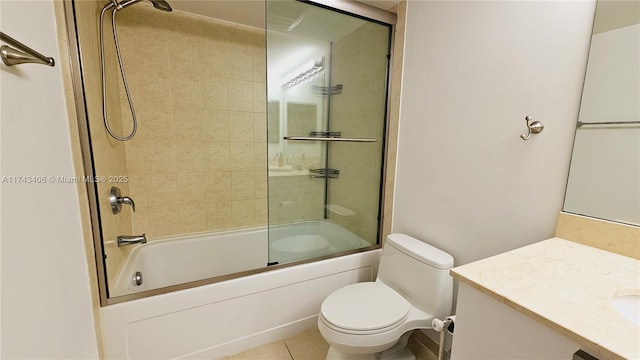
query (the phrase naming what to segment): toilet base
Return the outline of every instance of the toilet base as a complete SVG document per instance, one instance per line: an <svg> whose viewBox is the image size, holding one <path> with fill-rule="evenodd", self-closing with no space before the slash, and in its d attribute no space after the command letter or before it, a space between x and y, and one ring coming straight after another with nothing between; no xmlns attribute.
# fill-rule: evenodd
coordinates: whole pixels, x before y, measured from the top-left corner
<svg viewBox="0 0 640 360"><path fill-rule="evenodd" d="M415 356L408 347L407 344L412 331L408 331L407 333L403 334L399 340L394 346L382 352L369 354L354 354L342 352L331 346L327 354L326 360L416 360Z"/></svg>

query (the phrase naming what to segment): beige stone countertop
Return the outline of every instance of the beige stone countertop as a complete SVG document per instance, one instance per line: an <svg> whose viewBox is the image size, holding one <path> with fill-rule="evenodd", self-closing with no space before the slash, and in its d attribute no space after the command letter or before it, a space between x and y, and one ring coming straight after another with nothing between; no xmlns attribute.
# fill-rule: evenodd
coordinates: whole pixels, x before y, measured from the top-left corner
<svg viewBox="0 0 640 360"><path fill-rule="evenodd" d="M610 302L619 290L635 290L640 288L640 261L620 255L559 238L552 238L547 240L451 269L452 276L461 281L550 327L580 344L600 358L619 359L640 359L640 328L618 313Z"/></svg>
<svg viewBox="0 0 640 360"><path fill-rule="evenodd" d="M271 177L295 176L309 176L309 170L305 170L299 169L301 170L294 169L290 166L276 167L271 167L271 165L268 169L268 175Z"/></svg>

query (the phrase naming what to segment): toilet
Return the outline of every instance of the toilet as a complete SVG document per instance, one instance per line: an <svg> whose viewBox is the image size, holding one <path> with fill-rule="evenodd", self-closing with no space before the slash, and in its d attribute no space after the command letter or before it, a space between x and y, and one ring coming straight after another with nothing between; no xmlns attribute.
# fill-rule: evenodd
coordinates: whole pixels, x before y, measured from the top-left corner
<svg viewBox="0 0 640 360"><path fill-rule="evenodd" d="M453 292L453 278L448 274L454 263L453 256L426 243L404 234L392 234L387 237L383 249L376 281L352 284L334 291L323 301L318 318L318 326L321 334L330 346L326 360L412 360L416 358L406 346L412 330L430 328L432 319L450 315Z"/></svg>

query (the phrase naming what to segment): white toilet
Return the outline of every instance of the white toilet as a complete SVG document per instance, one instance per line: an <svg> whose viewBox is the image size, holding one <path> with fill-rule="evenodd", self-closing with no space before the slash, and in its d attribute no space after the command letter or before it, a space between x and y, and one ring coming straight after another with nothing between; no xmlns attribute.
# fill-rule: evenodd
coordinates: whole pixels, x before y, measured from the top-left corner
<svg viewBox="0 0 640 360"><path fill-rule="evenodd" d="M413 329L430 328L432 319L450 315L453 292L453 280L449 273L454 261L451 255L419 240L403 234L392 234L387 237L383 250L376 281L352 284L337 290L328 296L322 303L317 325L323 337L331 345L326 360L363 360L374 359L378 360L395 359L410 360L416 358L407 347L407 341Z"/></svg>

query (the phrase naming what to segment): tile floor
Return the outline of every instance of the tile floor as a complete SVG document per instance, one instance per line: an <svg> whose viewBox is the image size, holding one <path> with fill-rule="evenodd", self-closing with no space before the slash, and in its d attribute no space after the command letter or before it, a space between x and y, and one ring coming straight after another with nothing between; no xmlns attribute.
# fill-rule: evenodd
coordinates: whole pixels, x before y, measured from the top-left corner
<svg viewBox="0 0 640 360"><path fill-rule="evenodd" d="M225 360L324 360L329 347L316 328L313 328L285 339L234 355L223 358ZM409 346L416 356L416 360L437 360L432 344L425 345L426 335L413 333L409 342Z"/></svg>

